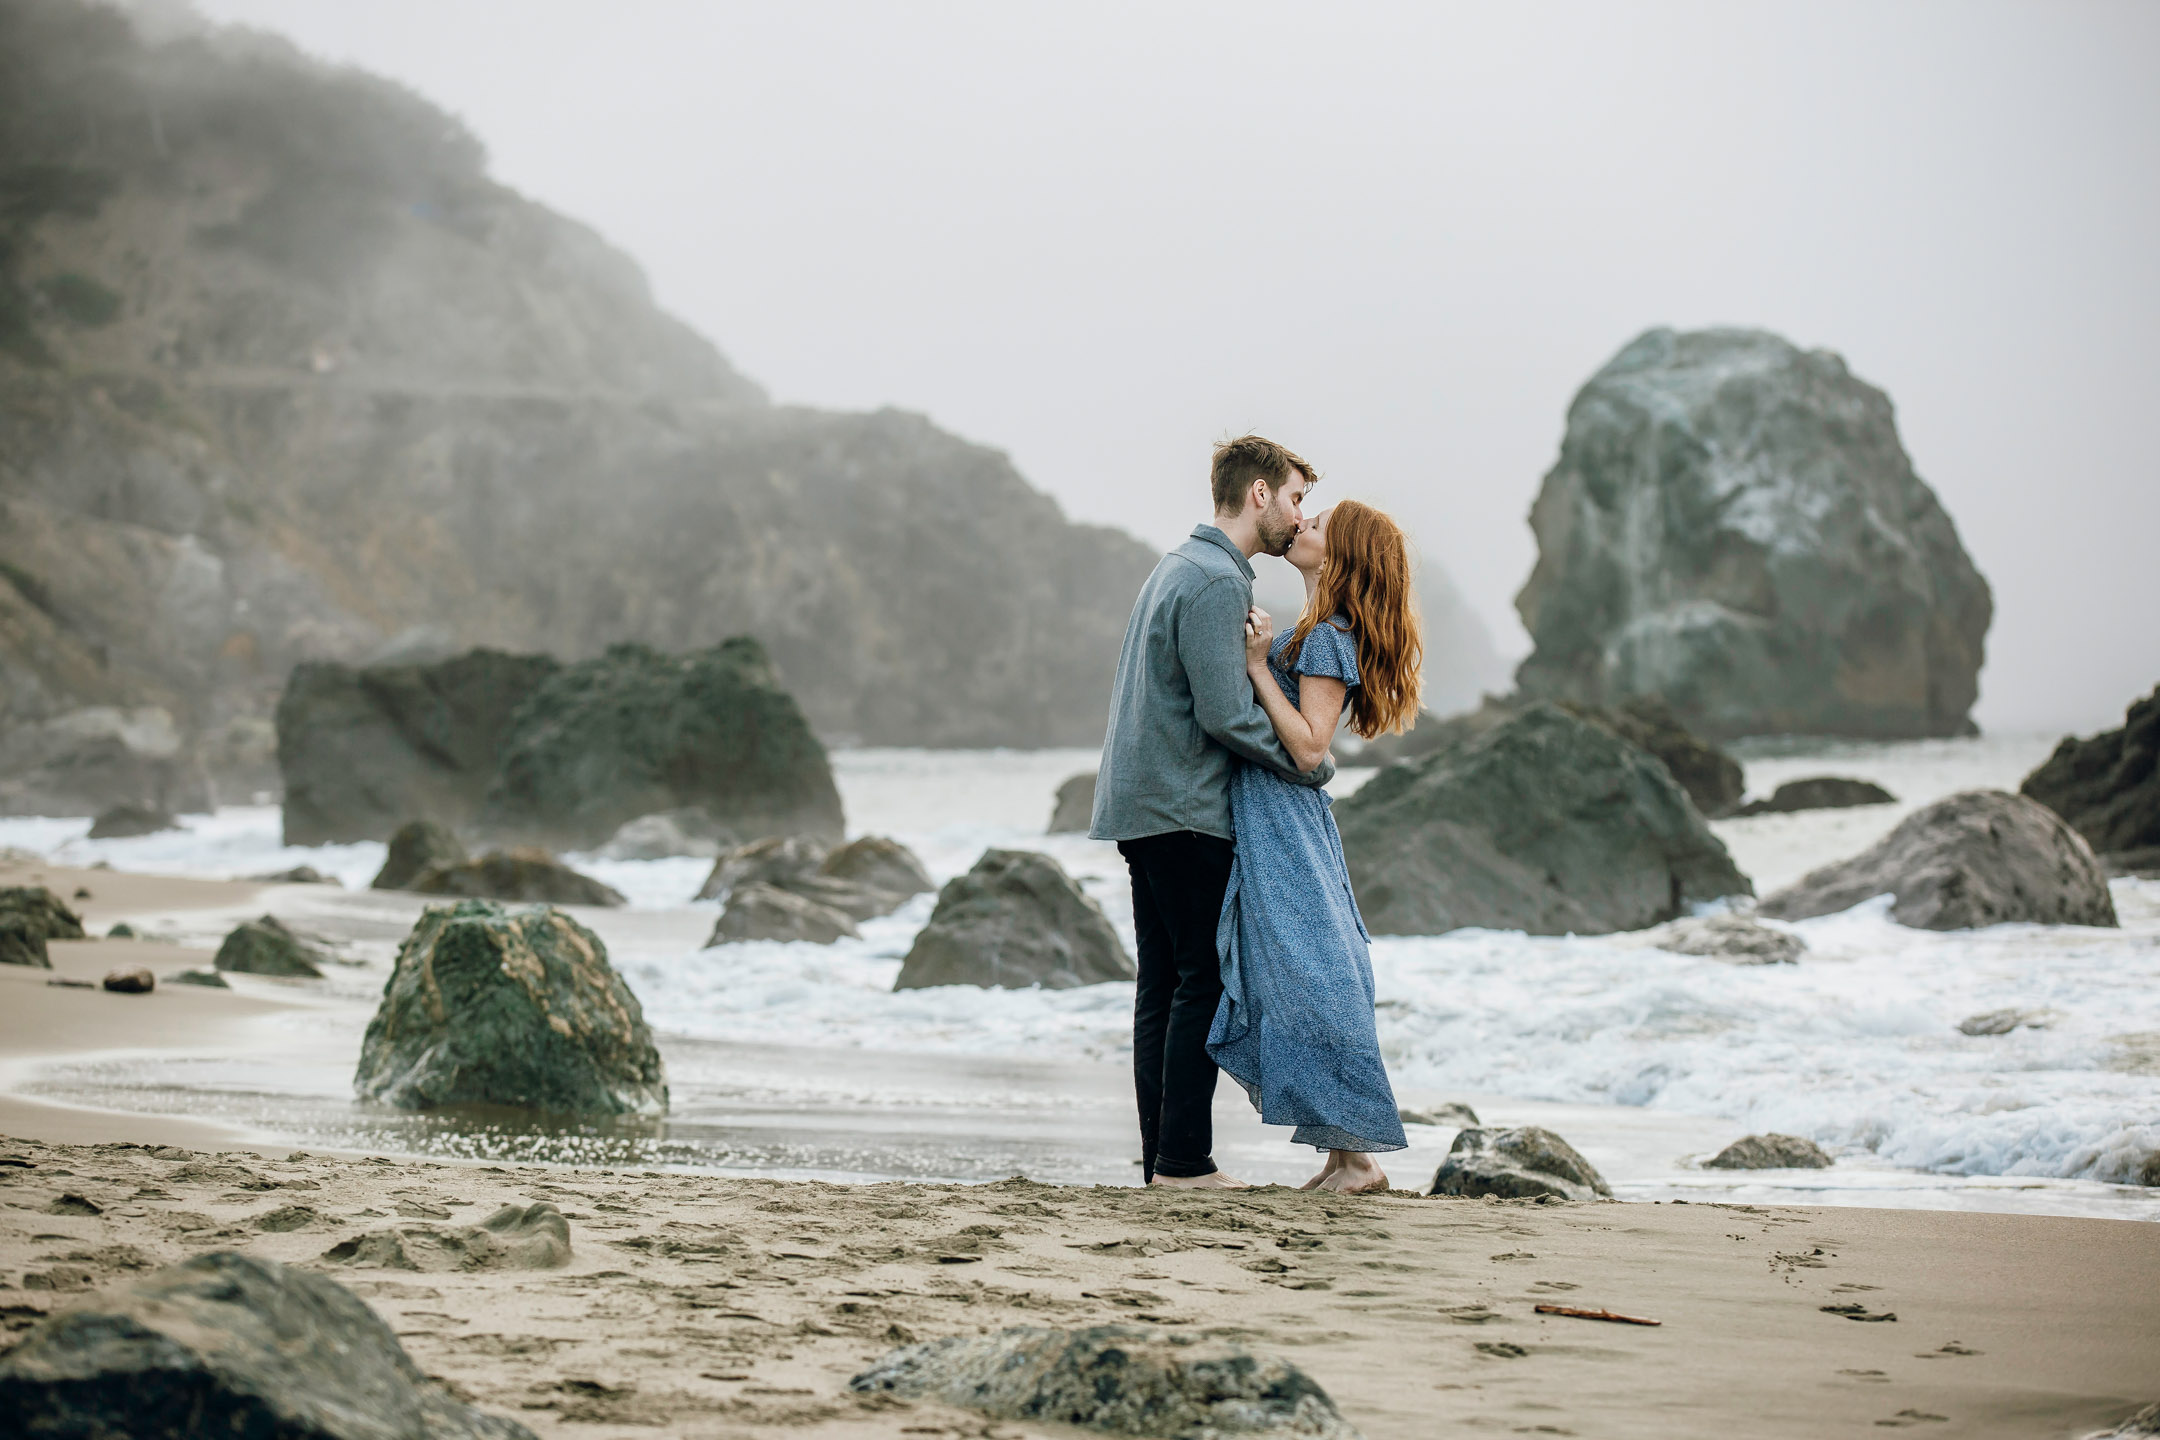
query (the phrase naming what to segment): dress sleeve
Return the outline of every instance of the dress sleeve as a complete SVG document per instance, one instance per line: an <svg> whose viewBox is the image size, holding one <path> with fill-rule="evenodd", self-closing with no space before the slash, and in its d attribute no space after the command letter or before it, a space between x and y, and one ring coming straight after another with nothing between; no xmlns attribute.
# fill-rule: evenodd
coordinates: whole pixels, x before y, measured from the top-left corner
<svg viewBox="0 0 2160 1440"><path fill-rule="evenodd" d="M1328 622L1316 624L1308 635L1297 658L1295 672L1302 675L1319 676L1341 680L1350 689L1360 684L1355 636Z"/></svg>

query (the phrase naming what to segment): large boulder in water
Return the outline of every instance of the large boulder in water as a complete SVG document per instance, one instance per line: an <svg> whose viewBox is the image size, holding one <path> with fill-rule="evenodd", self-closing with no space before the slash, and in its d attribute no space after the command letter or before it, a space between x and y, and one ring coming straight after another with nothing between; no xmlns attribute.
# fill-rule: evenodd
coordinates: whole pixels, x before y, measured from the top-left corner
<svg viewBox="0 0 2160 1440"><path fill-rule="evenodd" d="M159 807L130 803L113 806L99 813L95 818L88 834L89 839L132 838L179 829L178 821L172 813Z"/></svg>
<svg viewBox="0 0 2160 1440"><path fill-rule="evenodd" d="M1067 778L1057 788L1047 834L1084 833L1090 829L1098 776L1096 772L1084 772Z"/></svg>
<svg viewBox="0 0 2160 1440"><path fill-rule="evenodd" d="M469 824L495 774L517 709L560 666L552 657L478 649L440 662L359 667L314 661L294 667L277 707L278 759L284 787L284 841L290 846L388 838L409 820L433 820L453 829Z"/></svg>
<svg viewBox="0 0 2160 1440"><path fill-rule="evenodd" d="M1894 803L1897 797L1873 782L1842 777L1810 777L1781 783L1769 798L1749 803L1732 812L1734 818L1832 808L1843 808Z"/></svg>
<svg viewBox="0 0 2160 1440"><path fill-rule="evenodd" d="M819 873L826 877L894 894L904 899L936 889L928 873L914 853L898 842L882 836L863 836L831 852L820 866Z"/></svg>
<svg viewBox="0 0 2160 1440"><path fill-rule="evenodd" d="M719 855L694 899L725 899L735 887L756 882L789 889L798 879L818 874L830 850L824 842L810 835L775 835L734 847Z"/></svg>
<svg viewBox="0 0 2160 1440"><path fill-rule="evenodd" d="M945 885L929 922L917 935L894 986L895 990L961 984L989 987L1060 989L1135 978L1136 968L1104 912L1051 857L1033 852L991 849L968 872Z"/></svg>
<svg viewBox="0 0 2160 1440"><path fill-rule="evenodd" d="M1715 737L1776 733L1901 737L1967 734L1993 601L1937 497L1917 475L1899 440L1890 400L1826 350L1805 351L1762 331L1653 329L1623 348L1573 399L1559 456L1530 514L1541 555L1516 604L1536 646L1516 677L1526 694L1609 705L1634 695L1662 694L1692 730Z"/></svg>
<svg viewBox="0 0 2160 1440"><path fill-rule="evenodd" d="M816 836L770 836L719 855L696 899L728 898L746 886L757 885L787 892L857 922L889 915L912 896L935 888L919 860L903 846L885 837L864 837L830 852ZM809 939L831 927L828 921L805 910L782 914L768 898L732 928L724 920L714 939ZM852 924L842 933L853 934Z"/></svg>
<svg viewBox="0 0 2160 1440"><path fill-rule="evenodd" d="M854 1392L928 1399L1029 1425L1075 1426L1115 1434L1174 1440L1220 1440L1248 1436L1263 1440L1360 1440L1319 1384L1287 1360L1252 1353L1235 1341L1108 1325L1072 1330L1017 1326L988 1334L947 1337L895 1349L849 1382Z"/></svg>
<svg viewBox="0 0 2160 1440"><path fill-rule="evenodd" d="M0 815L94 816L123 805L157 813L208 811L214 800L208 776L167 709L157 706L122 707L91 704L0 730Z"/></svg>
<svg viewBox="0 0 2160 1440"><path fill-rule="evenodd" d="M2095 851L2104 855L2153 850L2160 845L2160 686L2152 694L2131 704L2123 727L2082 740L2070 736L2061 741L2049 759L2024 779L2020 792L2052 809L2080 833Z"/></svg>
<svg viewBox="0 0 2160 1440"><path fill-rule="evenodd" d="M1334 808L1354 890L1367 925L1375 934L1434 934L1469 926L1544 934L1587 934L1640 929L1675 918L1693 903L1752 892L1752 887L1663 764L1611 731L1539 702L1469 743L1386 769Z"/></svg>
<svg viewBox="0 0 2160 1440"><path fill-rule="evenodd" d="M707 943L707 947L750 941L778 941L828 944L842 938L859 938L854 918L846 912L794 892L760 881L753 881L734 887Z"/></svg>
<svg viewBox="0 0 2160 1440"><path fill-rule="evenodd" d="M429 867L404 887L418 894L531 903L572 904L611 907L626 904L625 896L608 885L576 871L539 848L520 847L505 851L494 851L477 858Z"/></svg>
<svg viewBox="0 0 2160 1440"><path fill-rule="evenodd" d="M554 1112L597 1114L661 1114L668 1105L665 1071L636 997L611 966L602 940L569 916L551 908L508 909L488 901L468 901L428 910L402 945L379 1007L366 1032L354 1086L360 1097L414 1110L461 1104L507 1105Z"/></svg>
<svg viewBox="0 0 2160 1440"><path fill-rule="evenodd" d="M1544 1196L1583 1201L1612 1196L1610 1187L1596 1168L1558 1135L1541 1127L1532 1126L1508 1129L1475 1127L1462 1129L1435 1175L1430 1195L1497 1196L1505 1199Z"/></svg>
<svg viewBox="0 0 2160 1440"><path fill-rule="evenodd" d="M451 828L439 822L425 819L405 823L391 836L384 864L372 881L370 889L399 890L407 888L424 873L438 867L461 865L469 858L465 847Z"/></svg>
<svg viewBox="0 0 2160 1440"><path fill-rule="evenodd" d="M792 697L780 686L762 646L745 636L709 649L673 657L641 645L616 645L600 658L565 667L540 685L520 709L476 823L482 831L511 840L561 849L591 849L604 843L629 819L681 807L700 806L718 823L744 834L807 834L838 840L843 829L841 803L826 754Z"/></svg>
<svg viewBox="0 0 2160 1440"><path fill-rule="evenodd" d="M9 1431L24 1437L129 1437L133 1440L192 1440L201 1436L274 1436L289 1440L532 1440L530 1431L513 1421L479 1413L427 1378L402 1348L390 1327L356 1296L325 1276L250 1256L219 1251L166 1267L45 1319L0 1360L0 1414L15 1416Z"/></svg>
<svg viewBox="0 0 2160 1440"><path fill-rule="evenodd" d="M1909 926L1939 930L1972 928L2014 921L2112 927L2118 923L2104 873L2086 842L2052 811L2032 799L1996 791L1972 791L1954 795L1912 814L1863 855L1816 870L1760 903L1760 914L1789 921L1842 911L1877 895L1892 894L1891 918Z"/></svg>

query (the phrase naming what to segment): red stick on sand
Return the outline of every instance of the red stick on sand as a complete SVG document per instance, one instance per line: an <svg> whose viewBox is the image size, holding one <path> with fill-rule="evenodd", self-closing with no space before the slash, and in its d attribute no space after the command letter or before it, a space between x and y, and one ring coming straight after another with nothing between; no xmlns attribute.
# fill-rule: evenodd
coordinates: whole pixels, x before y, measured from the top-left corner
<svg viewBox="0 0 2160 1440"><path fill-rule="evenodd" d="M1647 1326L1661 1326L1661 1320L1627 1315L1600 1309L1589 1309L1538 1303L1534 1308L1537 1313Z"/></svg>

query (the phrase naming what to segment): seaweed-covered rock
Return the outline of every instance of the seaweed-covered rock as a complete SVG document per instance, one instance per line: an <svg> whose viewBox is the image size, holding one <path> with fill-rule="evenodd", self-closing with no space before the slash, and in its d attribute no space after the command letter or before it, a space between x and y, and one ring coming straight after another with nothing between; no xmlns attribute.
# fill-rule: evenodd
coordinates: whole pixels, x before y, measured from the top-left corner
<svg viewBox="0 0 2160 1440"><path fill-rule="evenodd" d="M1561 450L1530 514L1540 557L1516 604L1536 646L1516 674L1524 693L1610 706L1632 695L1663 695L1693 732L1710 736L1795 733L1896 737L1967 734L1993 601L1943 508L1902 449L1889 399L1827 350L1805 351L1760 330L1652 331L1627 344L1573 399Z"/></svg>
<svg viewBox="0 0 2160 1440"><path fill-rule="evenodd" d="M795 941L823 944L860 935L850 914L759 880L734 887L707 943L707 947L747 941Z"/></svg>
<svg viewBox="0 0 2160 1440"><path fill-rule="evenodd" d="M720 854L695 898L699 900L724 899L738 885L758 882L789 889L797 879L819 873L830 850L823 841L808 835L774 835L738 846Z"/></svg>
<svg viewBox="0 0 2160 1440"><path fill-rule="evenodd" d="M293 668L277 707L278 760L284 787L283 831L289 845L384 839L414 818L459 828L471 821L497 770L517 709L561 664L551 657L480 649L431 663L355 667L329 662L305 662Z"/></svg>
<svg viewBox="0 0 2160 1440"><path fill-rule="evenodd" d="M461 865L468 859L468 852L453 830L438 821L412 820L400 826L390 839L384 864L371 882L371 889L400 890L408 888L419 876L434 868Z"/></svg>
<svg viewBox="0 0 2160 1440"><path fill-rule="evenodd" d="M27 915L16 911L0 910L0 964L50 969L51 963L44 928Z"/></svg>
<svg viewBox="0 0 2160 1440"><path fill-rule="evenodd" d="M991 849L968 872L945 885L929 923L917 935L895 983L895 990L958 984L1011 988L1036 985L1056 989L1134 978L1135 967L1103 911L1050 857L1034 852Z"/></svg>
<svg viewBox="0 0 2160 1440"><path fill-rule="evenodd" d="M1506 1129L1466 1127L1457 1136L1448 1155L1436 1172L1429 1194L1526 1198L1547 1195L1570 1200L1590 1200L1611 1195L1610 1187L1595 1168L1559 1136L1539 1126Z"/></svg>
<svg viewBox="0 0 2160 1440"><path fill-rule="evenodd" d="M505 851L494 851L477 858L428 868L403 887L419 894L532 903L571 904L611 907L627 903L616 890L561 863L543 849L520 847Z"/></svg>
<svg viewBox="0 0 2160 1440"><path fill-rule="evenodd" d="M42 886L0 887L0 916L18 915L26 927L45 939L85 939L82 920L54 891Z"/></svg>
<svg viewBox="0 0 2160 1440"><path fill-rule="evenodd" d="M2102 857L2144 855L2142 863L2117 863L2124 870L2151 868L2158 863L2151 854L2160 847L2160 685L2151 694L2130 704L2123 727L2084 739L2065 737L2046 761L2023 780L2021 793L2049 807L2069 823Z"/></svg>
<svg viewBox="0 0 2160 1440"><path fill-rule="evenodd" d="M227 935L216 954L214 964L217 970L281 977L320 978L328 958L323 951L299 937L274 916L268 915L242 924Z"/></svg>
<svg viewBox="0 0 2160 1440"><path fill-rule="evenodd" d="M1746 1136L1727 1146L1715 1156L1702 1162L1706 1169L1749 1170L1791 1168L1831 1168L1835 1160L1812 1140L1773 1132Z"/></svg>
<svg viewBox="0 0 2160 1440"><path fill-rule="evenodd" d="M360 1097L414 1110L461 1104L509 1105L546 1111L600 1114L660 1114L668 1108L664 1067L635 996L610 964L602 940L562 911L544 907L512 910L485 900L428 909L402 945L378 1010L366 1032L354 1086Z"/></svg>
<svg viewBox="0 0 2160 1440"><path fill-rule="evenodd" d="M825 752L792 697L782 689L761 645L744 636L709 649L674 657L640 645L615 645L599 658L565 667L541 683L519 709L477 820L480 830L519 842L582 850L604 844L626 820L695 804L728 828L747 834L802 833L837 839L843 830L841 803Z"/></svg>
<svg viewBox="0 0 2160 1440"><path fill-rule="evenodd" d="M11 1416L10 1431L24 1437L128 1437L132 1440L194 1440L200 1436L278 1437L282 1440L532 1440L530 1431L513 1421L479 1413L427 1379L403 1350L389 1326L356 1296L324 1276L255 1257L225 1252L201 1255L145 1276L46 1318L0 1360L0 1414Z"/></svg>
<svg viewBox="0 0 2160 1440"><path fill-rule="evenodd" d="M172 813L157 806L128 803L107 808L96 816L88 834L89 839L131 838L178 829L178 821Z"/></svg>
<svg viewBox="0 0 2160 1440"><path fill-rule="evenodd" d="M323 1260L338 1264L428 1272L456 1272L553 1269L566 1265L572 1256L568 1221L553 1205L542 1202L525 1206L505 1205L480 1224L458 1227L404 1224L369 1232L341 1241L324 1253Z"/></svg>
<svg viewBox="0 0 2160 1440"><path fill-rule="evenodd" d="M902 1347L850 1380L851 1390L936 1400L1008 1420L1077 1426L1162 1440L1226 1440L1233 1436L1295 1437L1299 1440L1356 1440L1357 1434L1317 1383L1287 1360L1253 1353L1232 1341L1106 1325L1072 1331L1018 1326L986 1335L958 1336Z"/></svg>
<svg viewBox="0 0 2160 1440"><path fill-rule="evenodd" d="M1086 833L1091 826L1097 780L1096 771L1072 775L1061 783L1057 789L1047 834Z"/></svg>
<svg viewBox="0 0 2160 1440"><path fill-rule="evenodd" d="M1388 768L1334 807L1353 885L1366 924L1375 934L1435 934L1469 925L1553 935L1634 930L1675 918L1691 903L1753 892L1750 884L1663 764L1609 730L1539 702L1466 744Z"/></svg>
<svg viewBox="0 0 2160 1440"><path fill-rule="evenodd" d="M1880 786L1868 781L1841 777L1811 777L1782 783L1767 799L1750 802L1732 812L1736 818L1764 814L1895 803L1896 797Z"/></svg>
<svg viewBox="0 0 2160 1440"><path fill-rule="evenodd" d="M1739 964L1793 964L1808 949L1805 941L1796 934L1764 925L1746 916L1727 913L1700 917L1682 917L1665 926L1655 942L1658 948L1674 953L1720 959Z"/></svg>
<svg viewBox="0 0 2160 1440"><path fill-rule="evenodd" d="M882 836L863 836L831 852L821 864L819 874L893 894L905 899L937 888L914 853L898 842Z"/></svg>
<svg viewBox="0 0 2160 1440"><path fill-rule="evenodd" d="M213 988L231 988L224 976L214 969L191 968L170 974L167 978L168 983Z"/></svg>
<svg viewBox="0 0 2160 1440"><path fill-rule="evenodd" d="M1909 926L1939 930L1972 928L2014 921L2113 927L2118 923L2104 873L2086 842L2055 813L2032 799L1996 791L1972 791L1954 795L1912 814L1863 855L1819 869L1761 902L1760 913L1788 921L1839 912L1874 896L1892 894L1891 918Z"/></svg>

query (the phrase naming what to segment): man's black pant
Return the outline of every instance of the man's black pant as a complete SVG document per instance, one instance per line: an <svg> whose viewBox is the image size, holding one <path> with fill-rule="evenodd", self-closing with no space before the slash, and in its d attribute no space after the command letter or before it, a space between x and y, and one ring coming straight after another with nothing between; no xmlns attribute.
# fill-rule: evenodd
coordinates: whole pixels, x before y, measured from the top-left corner
<svg viewBox="0 0 2160 1440"><path fill-rule="evenodd" d="M1219 1070L1204 1048L1222 991L1215 936L1234 854L1230 840L1182 830L1118 843L1131 875L1138 956L1135 1010L1134 1067L1145 1176L1195 1177L1213 1173L1211 1108Z"/></svg>

